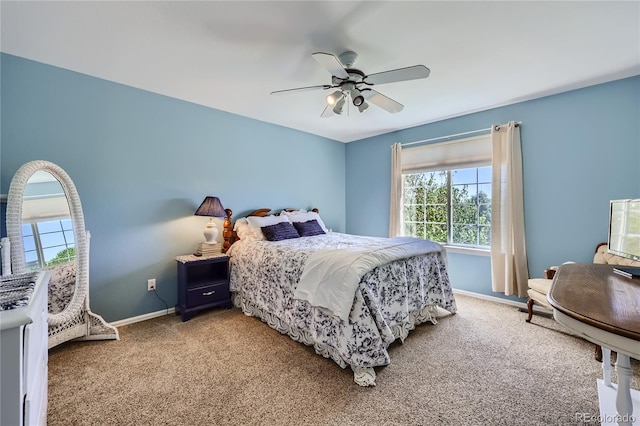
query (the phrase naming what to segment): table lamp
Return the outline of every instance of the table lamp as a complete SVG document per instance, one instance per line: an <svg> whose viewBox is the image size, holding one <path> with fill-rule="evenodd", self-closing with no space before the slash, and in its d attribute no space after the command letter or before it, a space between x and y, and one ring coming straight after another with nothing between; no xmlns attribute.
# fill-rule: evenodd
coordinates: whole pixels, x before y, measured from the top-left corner
<svg viewBox="0 0 640 426"><path fill-rule="evenodd" d="M226 213L218 197L207 196L193 215L205 216L209 216L210 218L203 231L206 244L216 244L216 239L219 231L216 225L213 221L213 217L227 217Z"/></svg>

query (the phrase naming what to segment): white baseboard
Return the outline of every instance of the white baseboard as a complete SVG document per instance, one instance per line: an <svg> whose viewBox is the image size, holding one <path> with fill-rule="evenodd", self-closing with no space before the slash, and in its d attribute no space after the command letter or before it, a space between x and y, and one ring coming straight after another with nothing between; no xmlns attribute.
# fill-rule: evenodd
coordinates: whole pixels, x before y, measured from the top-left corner
<svg viewBox="0 0 640 426"><path fill-rule="evenodd" d="M175 313L175 307L171 308L158 311L145 314L134 317L124 319L113 322L110 322L110 325L117 327L131 324L151 319L171 314Z"/></svg>
<svg viewBox="0 0 640 426"><path fill-rule="evenodd" d="M453 291L455 295L455 293L490 301L510 305L516 307L523 310L527 311L527 303L497 297L473 292L454 288ZM533 307L534 312L539 313L544 313L548 314L551 312L549 310L542 308L535 304Z"/></svg>

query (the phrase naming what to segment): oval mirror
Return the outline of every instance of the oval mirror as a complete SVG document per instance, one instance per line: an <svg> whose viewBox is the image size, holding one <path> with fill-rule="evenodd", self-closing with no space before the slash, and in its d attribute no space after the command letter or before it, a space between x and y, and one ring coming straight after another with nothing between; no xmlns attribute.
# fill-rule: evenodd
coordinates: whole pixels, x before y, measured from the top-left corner
<svg viewBox="0 0 640 426"><path fill-rule="evenodd" d="M16 173L9 188L6 219L7 233L11 243L11 261L13 272L19 273L42 268L52 269L52 277L49 290L49 311L48 322L50 327L62 324L81 313L88 288L88 247L81 204L74 184L65 171L55 164L44 161L32 161L22 166Z"/></svg>
<svg viewBox="0 0 640 426"><path fill-rule="evenodd" d="M78 192L70 177L62 168L50 162L37 160L28 162L18 170L11 181L7 198L7 234L9 238L12 271L19 274L34 269L46 268L52 270L49 282L49 315L47 319L49 326L49 348L70 340L93 340L118 339L118 329L108 323L99 315L93 313L89 307L89 234L84 227L84 217Z"/></svg>

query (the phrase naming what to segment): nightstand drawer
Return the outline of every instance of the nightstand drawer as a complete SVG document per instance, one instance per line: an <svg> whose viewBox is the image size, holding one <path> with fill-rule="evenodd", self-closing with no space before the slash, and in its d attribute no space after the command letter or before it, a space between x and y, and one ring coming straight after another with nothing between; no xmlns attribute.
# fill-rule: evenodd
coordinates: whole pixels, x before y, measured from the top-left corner
<svg viewBox="0 0 640 426"><path fill-rule="evenodd" d="M229 299L229 290L228 283L224 282L223 283L206 286L191 289L187 290L186 303L187 308L196 306L205 305L222 301Z"/></svg>

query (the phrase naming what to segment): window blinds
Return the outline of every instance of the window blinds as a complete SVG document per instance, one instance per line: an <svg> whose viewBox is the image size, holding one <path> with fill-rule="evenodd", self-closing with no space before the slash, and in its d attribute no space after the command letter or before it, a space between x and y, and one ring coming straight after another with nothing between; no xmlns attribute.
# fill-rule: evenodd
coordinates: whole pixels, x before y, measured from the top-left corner
<svg viewBox="0 0 640 426"><path fill-rule="evenodd" d="M22 220L24 223L28 223L47 220L70 218L70 212L67 200L63 193L63 196L53 197L27 199L23 200L22 209Z"/></svg>
<svg viewBox="0 0 640 426"><path fill-rule="evenodd" d="M476 167L490 165L492 156L491 139L490 134L451 141L423 145L403 149L402 154L402 173L414 173Z"/></svg>

